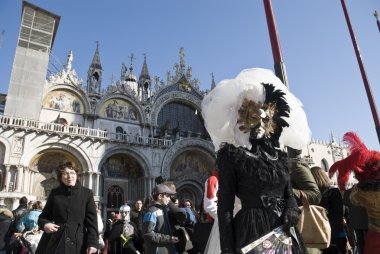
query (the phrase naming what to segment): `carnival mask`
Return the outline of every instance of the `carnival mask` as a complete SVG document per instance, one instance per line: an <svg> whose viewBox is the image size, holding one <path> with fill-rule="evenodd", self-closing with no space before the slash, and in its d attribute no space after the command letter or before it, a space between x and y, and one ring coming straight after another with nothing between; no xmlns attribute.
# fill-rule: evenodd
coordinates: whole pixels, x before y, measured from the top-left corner
<svg viewBox="0 0 380 254"><path fill-rule="evenodd" d="M249 132L255 134L254 138L258 139L265 138L267 139L271 137L276 130L277 126L274 120L274 116L277 112L277 108L275 103L271 102L267 103L256 102L245 98L242 105L238 111L239 116L238 119L237 124L239 124L239 130L245 133Z"/></svg>

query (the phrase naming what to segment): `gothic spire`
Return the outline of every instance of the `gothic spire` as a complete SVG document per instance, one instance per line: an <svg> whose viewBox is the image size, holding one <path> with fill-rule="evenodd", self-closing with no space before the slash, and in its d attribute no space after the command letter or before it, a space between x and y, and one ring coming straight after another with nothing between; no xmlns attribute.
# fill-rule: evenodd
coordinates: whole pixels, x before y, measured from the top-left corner
<svg viewBox="0 0 380 254"><path fill-rule="evenodd" d="M100 61L99 47L99 43L97 40L97 45L95 53L93 57L92 62L90 66L90 68L93 67L93 68L102 70L101 62Z"/></svg>
<svg viewBox="0 0 380 254"><path fill-rule="evenodd" d="M102 68L100 60L99 49L99 43L97 42L96 41L97 45L96 50L87 74L87 93L90 95L98 95L100 94L100 90L102 78Z"/></svg>
<svg viewBox="0 0 380 254"><path fill-rule="evenodd" d="M144 54L144 62L142 68L141 75L140 73L139 79L144 79L149 80L151 79L149 74L146 60L146 54Z"/></svg>

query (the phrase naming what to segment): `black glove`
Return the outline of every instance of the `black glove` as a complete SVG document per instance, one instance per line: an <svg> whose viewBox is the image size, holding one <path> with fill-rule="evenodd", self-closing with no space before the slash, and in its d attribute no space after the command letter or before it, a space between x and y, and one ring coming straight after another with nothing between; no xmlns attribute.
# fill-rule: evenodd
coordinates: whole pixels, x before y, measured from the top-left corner
<svg viewBox="0 0 380 254"><path fill-rule="evenodd" d="M283 228L285 232L289 232L291 226L296 226L299 220L300 214L301 212L299 208L297 207L292 207L290 208L285 208L283 215Z"/></svg>

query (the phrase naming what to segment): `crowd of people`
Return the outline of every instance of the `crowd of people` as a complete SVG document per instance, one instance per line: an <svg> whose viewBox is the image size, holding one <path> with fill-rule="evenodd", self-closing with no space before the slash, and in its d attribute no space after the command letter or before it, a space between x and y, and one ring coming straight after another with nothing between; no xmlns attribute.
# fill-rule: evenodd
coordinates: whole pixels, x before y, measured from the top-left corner
<svg viewBox="0 0 380 254"><path fill-rule="evenodd" d="M158 177L150 197L135 200L132 208L127 202L119 208L119 212L111 214L104 224L95 203L92 191L82 186L78 180L79 169L70 161L59 166L57 173L60 186L52 190L44 207L40 201L33 202L29 208L26 197L21 198L19 207L12 212L3 207L0 208L0 253L21 254L29 253L44 254L54 253L59 254L99 253L104 254L196 254L200 253L215 254L255 253L332 254L375 254L380 248L380 152L368 150L355 133L349 132L343 137L349 146L350 153L348 157L333 164L328 172L317 166L310 168L301 155L301 148L308 143L311 134L300 102L271 71L260 69L243 70L235 79L223 81L206 96L202 103L202 112L207 130L214 144L216 155L215 167L206 182L201 212L197 210L192 199L178 200L174 183ZM312 248L306 243L297 227L301 212L299 208L306 197L309 204L321 206L326 209L331 230L331 238L327 248L320 249ZM358 184L347 190L346 185L350 173L355 174ZM26 231L38 241L33 248L26 236ZM338 186L333 186L330 179L337 172ZM202 225L212 225L207 232Z"/></svg>

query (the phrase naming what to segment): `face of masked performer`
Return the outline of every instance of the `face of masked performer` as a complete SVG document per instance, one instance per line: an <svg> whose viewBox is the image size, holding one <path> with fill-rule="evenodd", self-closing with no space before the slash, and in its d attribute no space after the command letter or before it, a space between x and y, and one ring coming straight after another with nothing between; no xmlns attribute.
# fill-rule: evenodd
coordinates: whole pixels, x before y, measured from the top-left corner
<svg viewBox="0 0 380 254"><path fill-rule="evenodd" d="M267 121L268 121L266 112L264 110L260 109L260 120L258 124L254 127L252 128L251 133L255 134L251 137L256 139L260 139L264 138L265 132L265 125Z"/></svg>

